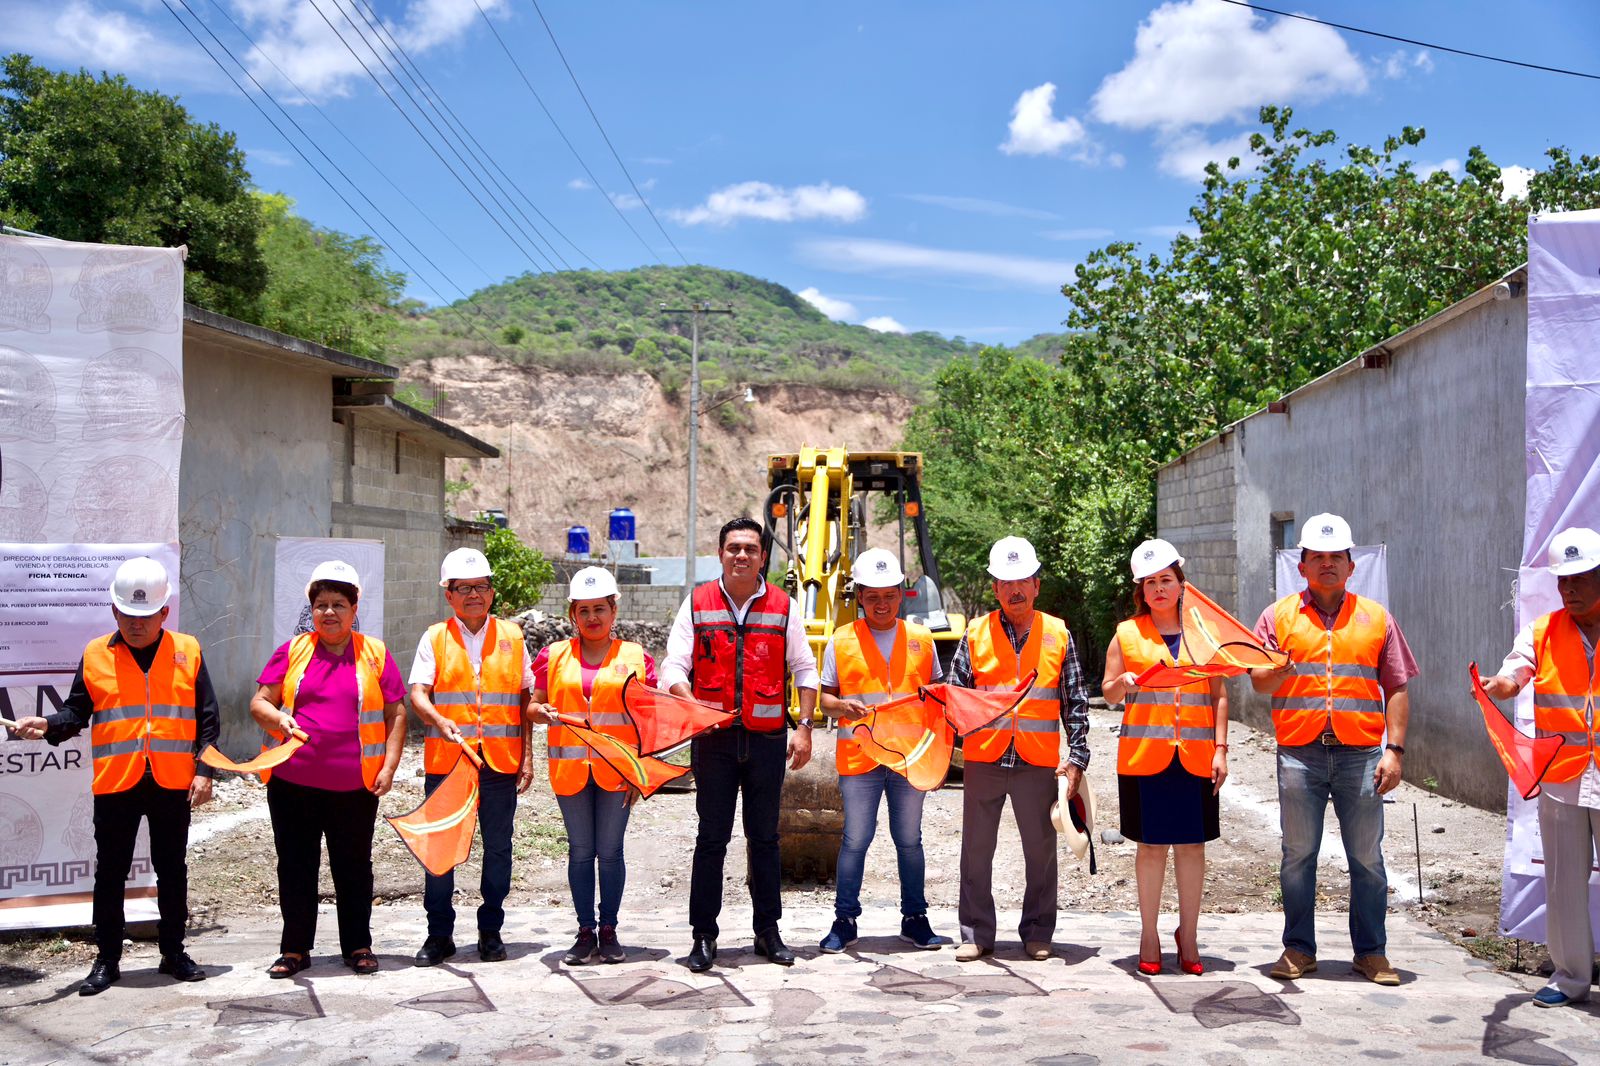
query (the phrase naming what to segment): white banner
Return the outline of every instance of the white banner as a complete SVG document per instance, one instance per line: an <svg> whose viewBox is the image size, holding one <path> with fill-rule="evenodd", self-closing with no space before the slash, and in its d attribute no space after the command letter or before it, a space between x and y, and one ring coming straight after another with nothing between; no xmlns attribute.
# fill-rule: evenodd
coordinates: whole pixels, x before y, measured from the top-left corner
<svg viewBox="0 0 1600 1066"><path fill-rule="evenodd" d="M1389 601L1386 560L1386 545L1356 546L1350 549L1355 568L1347 584L1347 589L1359 596L1370 599L1387 607ZM1275 553L1276 594L1278 598L1304 590L1307 582L1299 573L1300 548L1279 549Z"/></svg>
<svg viewBox="0 0 1600 1066"><path fill-rule="evenodd" d="M109 589L117 567L127 558L143 555L159 560L173 576L178 573L179 545L173 544L132 544L48 545L0 544L0 682L8 686L66 685L73 675L86 644L116 627L110 608ZM178 600L174 595L165 625L170 630L179 629Z"/></svg>
<svg viewBox="0 0 1600 1066"><path fill-rule="evenodd" d="M340 560L353 566L362 582L357 610L356 630L382 640L384 629L384 544L380 539L278 537L275 557L273 639L275 648L298 633L310 631L311 625L306 586L314 567L322 562Z"/></svg>
<svg viewBox="0 0 1600 1066"><path fill-rule="evenodd" d="M1518 628L1560 605L1554 581L1546 568L1549 543L1556 533L1573 526L1600 528L1600 362L1594 354L1600 350L1600 210L1530 216L1529 225L1528 332L1526 394L1526 451L1527 497L1524 544L1518 587ZM1537 800L1525 803L1509 785L1507 840L1500 923L1505 934L1543 942L1546 936L1542 846L1537 819ZM1533 733L1532 685L1517 700L1517 727ZM1594 933L1600 947L1600 877L1590 877L1590 902ZM1481 664L1493 671L1499 662Z"/></svg>
<svg viewBox="0 0 1600 1066"><path fill-rule="evenodd" d="M34 587L33 623L0 627L0 663L17 670L17 645L25 639L33 651L39 628L47 631L37 661L20 665L36 672L0 677L0 710L18 714L49 713L64 698L86 636L68 650L66 632L108 633L109 559L160 552L177 587L178 481L185 411L182 378L183 250L130 248L0 236L0 541L13 556L31 555L48 566L33 567L14 557L0 591L0 620L30 622L17 591ZM57 747L15 739L0 729L0 928L38 928L88 924L94 853L87 735ZM155 917L153 877L143 830L129 884L129 920ZM47 675L52 685L32 687Z"/></svg>

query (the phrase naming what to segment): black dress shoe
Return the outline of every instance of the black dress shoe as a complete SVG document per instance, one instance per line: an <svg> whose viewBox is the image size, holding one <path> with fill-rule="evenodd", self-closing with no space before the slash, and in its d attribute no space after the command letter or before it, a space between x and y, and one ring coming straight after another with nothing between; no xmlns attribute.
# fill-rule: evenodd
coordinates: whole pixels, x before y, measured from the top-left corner
<svg viewBox="0 0 1600 1066"><path fill-rule="evenodd" d="M194 982L206 979L207 973L195 963L187 953L181 952L175 955L163 956L158 966L158 972L172 976L176 980L182 982Z"/></svg>
<svg viewBox="0 0 1600 1066"><path fill-rule="evenodd" d="M776 964L790 967L795 961L795 955L783 942L777 928L774 927L756 935L754 942L754 951L756 955L765 957Z"/></svg>
<svg viewBox="0 0 1600 1066"><path fill-rule="evenodd" d="M80 996L94 996L104 991L113 983L120 979L120 969L118 961L97 958L81 985L79 991Z"/></svg>
<svg viewBox="0 0 1600 1066"><path fill-rule="evenodd" d="M709 937L694 937L692 949L687 960L687 965L691 972L699 973L710 969L717 955L717 946L715 938Z"/></svg>
<svg viewBox="0 0 1600 1066"><path fill-rule="evenodd" d="M479 932L477 950L482 962L495 962L504 961L507 957L507 952L501 935L497 932Z"/></svg>
<svg viewBox="0 0 1600 1066"><path fill-rule="evenodd" d="M429 967L438 965L455 954L456 946L451 938L439 936L428 936L414 958L414 965L421 967Z"/></svg>

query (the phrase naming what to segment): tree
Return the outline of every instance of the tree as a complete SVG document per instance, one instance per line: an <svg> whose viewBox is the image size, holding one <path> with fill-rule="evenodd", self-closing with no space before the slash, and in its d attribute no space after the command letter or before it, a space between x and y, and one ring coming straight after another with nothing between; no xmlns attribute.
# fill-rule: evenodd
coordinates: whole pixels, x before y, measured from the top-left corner
<svg viewBox="0 0 1600 1066"><path fill-rule="evenodd" d="M25 55L5 56L0 88L0 213L8 224L69 240L147 246L188 246L184 291L189 301L220 313L251 319L268 279L258 242L262 220L248 189L250 178L234 137L214 124L196 124L174 98L133 88L120 76L52 72L36 65Z"/></svg>
<svg viewBox="0 0 1600 1066"><path fill-rule="evenodd" d="M257 193L255 197L263 222L259 246L268 270L268 280L255 321L266 327L368 358L383 360L397 320L398 301L403 290L404 275L384 267L382 246L370 237L358 237L319 227L292 212L293 201L284 195Z"/></svg>
<svg viewBox="0 0 1600 1066"><path fill-rule="evenodd" d="M508 529L495 529L486 534L484 551L493 571L498 614L510 616L537 604L545 585L554 579L554 568L539 552L524 545L514 532Z"/></svg>
<svg viewBox="0 0 1600 1066"><path fill-rule="evenodd" d="M1213 163L1189 217L1194 231L1176 237L1163 257L1119 241L1089 254L1062 291L1071 303L1058 368L995 349L951 364L936 377L933 398L913 416L906 442L930 455L924 489L942 571L972 609L988 600L984 561L989 542L1009 532L1029 537L1039 552L1046 576L1040 606L1063 614L1087 640L1086 657L1094 659L1129 606L1126 558L1133 545L1154 531L1154 470L1221 428L1489 283L1524 260L1528 211L1600 206L1600 158L1551 149L1548 168L1531 178L1527 198L1505 198L1501 170L1475 147L1460 180L1441 170L1421 176L1403 155L1423 142L1424 131L1409 126L1377 148L1337 144L1334 132L1293 128L1290 109L1267 107L1249 159Z"/></svg>

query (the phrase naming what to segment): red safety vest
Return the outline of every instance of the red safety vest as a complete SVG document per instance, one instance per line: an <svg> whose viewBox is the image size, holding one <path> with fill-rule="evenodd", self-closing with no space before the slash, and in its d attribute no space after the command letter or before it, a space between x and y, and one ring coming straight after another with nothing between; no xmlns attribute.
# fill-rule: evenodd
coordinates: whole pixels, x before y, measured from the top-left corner
<svg viewBox="0 0 1600 1066"><path fill-rule="evenodd" d="M141 670L125 642L110 643L114 633L95 638L86 646L83 657L84 683L93 705L90 734L93 764L92 792L98 796L131 789L143 777L147 762L158 786L170 789L187 789L195 774L196 710L196 682L202 654L197 639L186 634L163 631L149 673Z"/></svg>
<svg viewBox="0 0 1600 1066"><path fill-rule="evenodd" d="M354 632L351 637L355 664L358 699L357 725L363 785L372 788L385 761L387 731L384 720L384 701L381 689L381 680L386 660L386 647L379 639ZM282 685L282 710L292 716L298 689L314 653L318 639L315 633L302 633L292 639L288 655L288 667ZM274 729L268 733L280 743L287 738ZM260 772L262 781L270 780L271 770ZM264 744L262 750L267 750L271 745Z"/></svg>
<svg viewBox="0 0 1600 1066"><path fill-rule="evenodd" d="M934 652L931 632L924 626L898 621L890 662L885 662L870 628L864 619L858 619L852 624L834 632L833 643L839 696L874 705L915 694L919 687L931 683ZM836 769L841 776L857 775L874 769L878 764L862 751L854 736L855 721L838 725L836 737Z"/></svg>
<svg viewBox="0 0 1600 1066"><path fill-rule="evenodd" d="M1371 747L1380 744L1385 730L1384 694L1379 683L1379 667L1387 624L1387 613L1381 604L1347 592L1332 628L1326 628L1314 604L1298 592L1282 598L1273 607L1278 646L1294 660L1294 673L1271 698L1271 712L1278 743L1283 746L1299 746L1313 743L1330 730L1342 744Z"/></svg>
<svg viewBox="0 0 1600 1066"><path fill-rule="evenodd" d="M1038 672L1029 693L1013 712L962 741L965 760L987 763L997 762L1014 742L1018 756L1031 765L1055 767L1059 764L1060 728L1060 688L1071 637L1064 620L1037 611L1019 658L1003 631L1001 611L994 611L969 624L967 635L974 685L978 690L1013 691L1030 672Z"/></svg>
<svg viewBox="0 0 1600 1066"><path fill-rule="evenodd" d="M597 731L637 745L639 735L624 711L621 694L629 677L637 676L642 683L646 673L645 650L638 644L614 639L592 682L590 699L583 698L580 639L574 638L551 646L547 662L548 699L561 713L586 718ZM547 739L549 778L556 795L573 795L582 791L592 776L598 787L611 792L622 792L627 786L619 774L568 728L557 723L549 727Z"/></svg>
<svg viewBox="0 0 1600 1066"><path fill-rule="evenodd" d="M1176 751L1184 769L1196 776L1210 778L1215 749L1215 713L1208 680L1203 680L1174 689L1142 689L1131 686L1125 697L1123 719L1119 733L1117 773L1135 776L1155 775L1168 768ZM1116 631L1125 669L1137 674L1155 664L1169 662L1168 646L1148 613L1121 622ZM1180 656L1179 663L1189 662Z"/></svg>
<svg viewBox="0 0 1600 1066"><path fill-rule="evenodd" d="M691 599L694 645L692 665L692 689L695 697L729 711L738 711L745 729L772 733L783 729L788 676L786 642L791 599L782 590L768 582L749 605L743 624L735 624L735 613L717 580L695 587Z"/></svg>
<svg viewBox="0 0 1600 1066"><path fill-rule="evenodd" d="M455 617L430 627L423 640L432 642L436 667L432 698L433 706L459 728L465 738L480 740L482 756L490 768L502 773L517 772L523 755L521 697L523 689L523 635L517 627L490 617L486 622L480 669L475 670L468 656L459 620ZM437 727L427 727L423 764L427 774L449 773L461 755L460 745L446 740Z"/></svg>
<svg viewBox="0 0 1600 1066"><path fill-rule="evenodd" d="M1563 742L1543 779L1558 783L1578 779L1590 764L1600 759L1600 725L1597 721L1596 705L1600 700L1600 680L1590 666L1580 631L1565 608L1541 616L1535 623L1533 633L1535 655L1534 702L1535 724L1539 736L1559 736Z"/></svg>

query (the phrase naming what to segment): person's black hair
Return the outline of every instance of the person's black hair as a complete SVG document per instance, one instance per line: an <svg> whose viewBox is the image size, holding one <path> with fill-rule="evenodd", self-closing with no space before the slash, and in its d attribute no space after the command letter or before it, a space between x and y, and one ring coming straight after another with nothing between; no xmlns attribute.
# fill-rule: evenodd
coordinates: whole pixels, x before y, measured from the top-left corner
<svg viewBox="0 0 1600 1066"><path fill-rule="evenodd" d="M359 590L354 584L332 580L319 580L312 583L308 589L308 602L314 603L319 594L326 591L342 595L354 606L358 605L359 595Z"/></svg>
<svg viewBox="0 0 1600 1066"><path fill-rule="evenodd" d="M729 521L722 526L719 535L718 547L719 553L725 547L726 539L732 532L741 531L753 532L763 541L762 546L765 552L765 546L762 526L753 519L746 517L739 517Z"/></svg>

